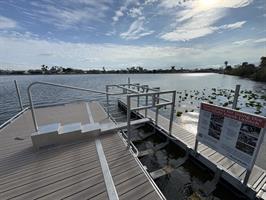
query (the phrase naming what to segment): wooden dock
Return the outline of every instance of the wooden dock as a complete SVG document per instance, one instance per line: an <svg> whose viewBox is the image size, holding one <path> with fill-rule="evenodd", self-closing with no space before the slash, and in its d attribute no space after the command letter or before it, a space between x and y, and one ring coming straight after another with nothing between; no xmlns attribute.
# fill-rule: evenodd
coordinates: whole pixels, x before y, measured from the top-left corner
<svg viewBox="0 0 266 200"><path fill-rule="evenodd" d="M154 183L141 167L136 159L127 148L120 136L115 132L95 136L86 140L73 142L68 144L44 149L34 152L30 136L34 131L34 127L30 111L29 109L12 122L0 130L0 199L104 199L140 199L144 200L153 199L164 199L163 195L158 191ZM36 116L39 125L44 125L55 122L65 124L80 122L83 124L96 122L103 124L112 122L108 118L102 107L96 102L89 103L83 102L50 107L45 107L36 109Z"/></svg>
<svg viewBox="0 0 266 200"><path fill-rule="evenodd" d="M237 188L242 191L246 191L250 197L255 196L262 199L266 199L266 171L263 169L255 165L252 172L248 182L248 189L242 184L246 171L243 167L234 162L208 147L202 144L199 144L198 149L198 154L197 159L214 171L216 171L218 167L223 170L222 177ZM196 136L188 131L182 128L176 123L174 121L172 129L172 136L177 139L177 143L186 150L194 149L194 147ZM169 132L169 121L170 120L159 114L158 119L158 128L165 132L167 135ZM152 119L155 123L155 112L148 108L147 113L147 117ZM143 119L145 115L144 109L139 111L135 111L133 112ZM118 101L119 105L120 105L126 109L126 99L121 99ZM137 107L136 101L131 101L131 107Z"/></svg>

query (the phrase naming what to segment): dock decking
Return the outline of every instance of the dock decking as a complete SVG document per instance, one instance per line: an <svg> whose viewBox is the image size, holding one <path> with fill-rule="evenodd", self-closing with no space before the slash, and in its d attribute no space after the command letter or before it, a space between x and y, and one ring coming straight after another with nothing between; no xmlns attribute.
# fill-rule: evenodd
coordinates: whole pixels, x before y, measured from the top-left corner
<svg viewBox="0 0 266 200"><path fill-rule="evenodd" d="M244 189L240 181L243 181L246 171L243 167L234 162L208 147L202 144L199 144L198 149L199 155L200 153L199 159L205 164L215 171L216 171L218 165L222 169L227 173L222 173L222 177L231 183L239 189ZM266 171L263 169L255 165L252 172L250 177L248 183L249 188L256 193L258 198L266 199ZM194 147L196 136L188 131L182 128L176 123L173 122L172 135L180 141L180 145L184 148L188 148L193 149ZM168 133L169 127L169 121L170 120L159 114L158 119L158 126L166 132ZM148 108L147 113L147 117L155 121L155 112ZM122 105L126 110L126 99L123 98L118 101L120 105ZM144 110L139 111L135 111L136 114L143 118L146 115ZM131 101L131 107L137 107L136 101Z"/></svg>
<svg viewBox="0 0 266 200"><path fill-rule="evenodd" d="M30 136L34 129L30 110L28 110L0 131L0 199L104 199L163 199L163 197L153 186L151 181L142 170L135 158L126 147L125 144L118 134L114 133L109 133L92 137L84 141L79 141L34 152ZM96 102L89 103L83 102L57 106L40 108L36 109L36 116L39 125L44 125L55 122L65 124L80 122L83 124L97 122L101 124L111 122L108 118L102 107Z"/></svg>

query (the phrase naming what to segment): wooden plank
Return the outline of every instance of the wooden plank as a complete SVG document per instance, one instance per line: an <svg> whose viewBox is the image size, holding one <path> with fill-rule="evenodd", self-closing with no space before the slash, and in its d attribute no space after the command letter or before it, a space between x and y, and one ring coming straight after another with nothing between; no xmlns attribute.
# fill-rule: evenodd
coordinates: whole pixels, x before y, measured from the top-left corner
<svg viewBox="0 0 266 200"><path fill-rule="evenodd" d="M148 182L146 178L145 180L142 175L143 174L140 174L136 176L121 183L117 185L116 184L117 191L119 195L120 196L128 192L134 188L146 182Z"/></svg>
<svg viewBox="0 0 266 200"><path fill-rule="evenodd" d="M40 166L45 166L49 164L56 163L60 163L65 161L65 159L72 158L73 161L73 157L74 155L76 159L81 157L83 156L76 152L78 150L82 151L82 149L78 149L78 148L75 150L71 148L70 149L65 149L65 151L62 151L62 149L54 151L49 151L49 153L45 155L41 154L42 155L33 155L31 159L29 160L18 161L14 160L15 161L10 162L3 160L1 160L3 164L1 167L2 167L0 174L0 178L5 178L11 175L17 174L23 172L32 170L40 168ZM96 154L90 149L87 150L89 151L83 151L87 154L91 153L92 155ZM72 149L73 151L68 152L70 151L68 150ZM55 155L60 155L60 157L59 157ZM23 166L27 165L27 167Z"/></svg>
<svg viewBox="0 0 266 200"><path fill-rule="evenodd" d="M217 163L223 159L224 158L226 158L217 152L213 154L209 157L209 160L213 162L213 163Z"/></svg>
<svg viewBox="0 0 266 200"><path fill-rule="evenodd" d="M81 167L77 167L77 168L66 171L65 173L59 174L54 175L54 176L41 179L42 180L35 181L32 183L25 184L18 187L12 189L8 188L7 187L5 191L1 191L0 197L4 199L7 198L11 198L16 196L20 196L31 191L37 190L43 187L50 185L54 183L68 178L71 182L72 177L80 175L81 177L85 175L83 174L89 173L91 174L96 173L100 171L100 166L93 166L89 167L87 166L83 166Z"/></svg>
<svg viewBox="0 0 266 200"><path fill-rule="evenodd" d="M53 162L41 162L38 164L37 162L34 166L30 166L26 168L23 168L19 170L17 170L13 173L6 174L6 176L4 176L0 177L0 179L2 182L3 183L6 181L14 179L17 179L17 177L21 177L22 178L31 175L40 173L43 171L48 171L52 169L55 169L62 166L67 165L65 166L70 165L75 162L78 162L84 159L83 157L75 157L75 159L74 160L72 155L71 157L67 157L63 159L61 156L60 159L54 159ZM95 153L91 154L91 156L88 152L88 154L83 154L83 156L88 156L88 159L93 156L97 154ZM0 184L1 186L1 182Z"/></svg>
<svg viewBox="0 0 266 200"><path fill-rule="evenodd" d="M115 176L113 176L113 178L115 185L116 185L132 178L138 175L143 173L139 167L135 167L131 169L119 174ZM143 178L146 178L144 175Z"/></svg>
<svg viewBox="0 0 266 200"><path fill-rule="evenodd" d="M143 200L156 200L159 199L157 200L161 199L159 198L157 193L153 191L149 193L145 196L140 199Z"/></svg>
<svg viewBox="0 0 266 200"><path fill-rule="evenodd" d="M136 163L136 161L132 161L130 162L124 163L115 167L111 168L110 169L112 176L115 176L123 173L134 168L139 167Z"/></svg>
<svg viewBox="0 0 266 200"><path fill-rule="evenodd" d="M218 164L223 167L225 168L223 169L227 169L233 165L235 163L233 161L225 157L225 158L219 161Z"/></svg>
<svg viewBox="0 0 266 200"><path fill-rule="evenodd" d="M248 185L249 183L252 187L253 186L255 182L259 179L259 177L263 175L263 171L256 167L254 167L250 176L249 180L248 181Z"/></svg>
<svg viewBox="0 0 266 200"><path fill-rule="evenodd" d="M65 199L71 199L75 200L80 199L89 199L95 197L100 194L104 192L105 192L105 185L104 183L100 183L98 184L97 184L91 187L89 187L85 189L81 190L81 189L77 192L76 193L64 198Z"/></svg>
<svg viewBox="0 0 266 200"><path fill-rule="evenodd" d="M120 196L120 198L121 200L126 199L140 199L144 197L148 194L154 190L150 185L149 183L145 182L143 184L139 185L126 193Z"/></svg>
<svg viewBox="0 0 266 200"><path fill-rule="evenodd" d="M57 174L63 173L69 170L73 169L77 169L84 166L89 168L92 167L98 167L99 165L97 156L96 159L93 160L87 159L82 160L84 161L71 163L71 165L63 165L59 168L53 168L50 170L43 170L36 173L35 174L22 177L19 177L19 180L16 178L12 180L8 180L6 183L2 182L0 186L0 192L6 189L7 188L9 189L20 186L21 185L29 184L42 179L53 176Z"/></svg>
<svg viewBox="0 0 266 200"><path fill-rule="evenodd" d="M266 175L264 172L252 186L256 191L258 191L262 188L266 181Z"/></svg>
<svg viewBox="0 0 266 200"><path fill-rule="evenodd" d="M46 187L43 187L25 194L19 196L15 198L19 199L33 199L37 198L46 199L61 199L69 195L75 194L75 193L83 188L87 188L100 183L103 183L103 178L101 173L94 174L88 173L86 175L82 174L81 176L75 176L70 178L72 179L67 179L47 185Z"/></svg>
<svg viewBox="0 0 266 200"><path fill-rule="evenodd" d="M236 163L234 163L229 169L228 167L228 171L230 171L233 175L234 173L234 176L238 178L239 176L240 178L240 176L246 169L242 167Z"/></svg>
<svg viewBox="0 0 266 200"><path fill-rule="evenodd" d="M108 198L108 196L106 192L102 192L104 193L101 193L89 199L92 200L107 200Z"/></svg>

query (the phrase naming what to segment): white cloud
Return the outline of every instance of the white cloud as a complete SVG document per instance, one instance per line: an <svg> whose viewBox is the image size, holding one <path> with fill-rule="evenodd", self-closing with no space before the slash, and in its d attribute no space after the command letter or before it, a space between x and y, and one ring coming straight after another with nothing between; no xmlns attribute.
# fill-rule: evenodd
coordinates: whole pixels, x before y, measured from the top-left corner
<svg viewBox="0 0 266 200"><path fill-rule="evenodd" d="M8 29L15 28L17 25L15 21L11 19L1 16L0 17L0 29Z"/></svg>
<svg viewBox="0 0 266 200"><path fill-rule="evenodd" d="M189 66L194 67L202 65L223 65L224 60L230 60L231 63L239 63L244 60L255 61L265 54L265 50L264 47L260 46L251 45L246 48L231 44L224 44L213 47L205 46L195 46L192 48L172 46L156 46L148 45L144 46L132 45L98 44L74 43L58 41L50 41L39 39L33 39L24 35L11 36L0 36L0 66L12 66L18 69L33 68L37 68L41 66L41 64L54 65L61 65L65 67L76 67L85 69L89 67L96 68L102 68L102 66L120 68L125 68L136 64L137 63L142 63L143 67L168 67L172 65L183 67Z"/></svg>
<svg viewBox="0 0 266 200"><path fill-rule="evenodd" d="M140 17L132 23L127 31L120 34L121 38L128 40L131 40L138 39L145 36L150 35L154 33L154 31L148 30L147 31L144 27L145 18L144 17Z"/></svg>
<svg viewBox="0 0 266 200"><path fill-rule="evenodd" d="M235 8L244 7L248 5L254 1L252 0L186 0L188 1L180 0L161 0L161 7L170 8L180 7L181 6L189 8L190 7L191 8L197 6L199 10L200 9L205 10L212 8Z"/></svg>
<svg viewBox="0 0 266 200"><path fill-rule="evenodd" d="M230 24L223 25L217 28L220 29L227 29L231 30L240 28L247 22L245 21L242 21L238 22Z"/></svg>
<svg viewBox="0 0 266 200"><path fill-rule="evenodd" d="M144 5L147 5L152 4L159 1L160 0L145 0L144 3Z"/></svg>
<svg viewBox="0 0 266 200"><path fill-rule="evenodd" d="M115 16L112 17L113 21L116 22L118 21L120 17L124 16L124 13L123 12L125 11L126 7L122 6L123 7L119 7L121 8L115 12Z"/></svg>
<svg viewBox="0 0 266 200"><path fill-rule="evenodd" d="M241 40L233 42L234 45L241 45L239 46L243 45L248 44L251 40L252 39L248 39L244 40Z"/></svg>
<svg viewBox="0 0 266 200"><path fill-rule="evenodd" d="M247 45L251 45L253 42L253 44L262 43L266 43L266 38L261 38L257 39L249 39L237 41L233 42L234 45L240 45L238 46Z"/></svg>
<svg viewBox="0 0 266 200"><path fill-rule="evenodd" d="M219 20L226 16L226 8L237 8L246 6L250 4L252 0L216 0L208 1L210 0L187 1L181 4L177 1L171 0L163 0L160 5L162 7L166 9L182 9L176 15L176 22L171 26L175 26L174 30L165 33L161 35L161 39L172 41L184 41L193 39L205 36L213 33L217 30L230 30L242 27L246 22L244 21L218 26L215 25Z"/></svg>
<svg viewBox="0 0 266 200"><path fill-rule="evenodd" d="M36 8L33 10L31 15L43 22L48 23L60 28L76 28L80 25L88 24L88 22L103 21L107 10L109 9L110 2L106 0L76 0L78 1L70 0L66 0L59 4L56 4L52 1L41 1L43 2L34 1L29 3Z"/></svg>
<svg viewBox="0 0 266 200"><path fill-rule="evenodd" d="M117 10L115 11L115 15L112 17L113 21L113 25L116 24L117 21L119 21L120 17L124 16L124 14L128 8L129 5L139 5L139 1L137 0L125 0L124 2L123 0L123 5Z"/></svg>
<svg viewBox="0 0 266 200"><path fill-rule="evenodd" d="M140 7L136 8L137 7L130 9L128 13L131 17L135 18L141 16L142 14L142 9L144 8Z"/></svg>
<svg viewBox="0 0 266 200"><path fill-rule="evenodd" d="M265 43L266 42L266 38L262 38L254 40L254 43Z"/></svg>

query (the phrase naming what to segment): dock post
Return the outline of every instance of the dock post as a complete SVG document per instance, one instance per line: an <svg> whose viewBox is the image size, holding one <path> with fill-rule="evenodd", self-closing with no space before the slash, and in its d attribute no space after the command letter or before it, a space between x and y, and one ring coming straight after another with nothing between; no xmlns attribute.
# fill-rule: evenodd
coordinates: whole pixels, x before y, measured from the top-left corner
<svg viewBox="0 0 266 200"><path fill-rule="evenodd" d="M128 77L128 88L130 88L130 77Z"/></svg>
<svg viewBox="0 0 266 200"><path fill-rule="evenodd" d="M137 107L139 107L140 101L139 103L140 99L138 95L137 100ZM137 88L138 94L140 89L139 90L140 83L139 85L138 83Z"/></svg>
<svg viewBox="0 0 266 200"><path fill-rule="evenodd" d="M130 128L131 129L130 125L131 109L130 100L130 96L127 96L127 136L128 148L130 148L131 136L131 132Z"/></svg>
<svg viewBox="0 0 266 200"><path fill-rule="evenodd" d="M106 97L107 105L107 109L108 117L110 117L110 113L109 104L109 93L108 95L109 90L109 86L107 84L106 87Z"/></svg>
<svg viewBox="0 0 266 200"><path fill-rule="evenodd" d="M236 109L237 108L237 104L240 90L240 85L236 85L235 91L234 98L232 106L232 109Z"/></svg>
<svg viewBox="0 0 266 200"><path fill-rule="evenodd" d="M158 120L159 108L160 107L156 106L156 111L155 120L155 124L158 125ZM156 98L156 104L159 104L159 92L156 96L157 100Z"/></svg>
<svg viewBox="0 0 266 200"><path fill-rule="evenodd" d="M148 94L148 88L146 88L146 92L145 103L146 107L148 104L148 97L147 92ZM147 107L145 110L145 118L147 118Z"/></svg>
<svg viewBox="0 0 266 200"><path fill-rule="evenodd" d="M172 132L172 128L174 117L175 102L176 100L176 91L173 91L172 101L171 112L170 118L169 129L169 133L171 136Z"/></svg>
<svg viewBox="0 0 266 200"><path fill-rule="evenodd" d="M38 126L35 113L33 103L32 97L31 93L30 88L32 85L32 83L28 88L28 97L29 99L31 112L34 124L35 130L37 133L38 131Z"/></svg>
<svg viewBox="0 0 266 200"><path fill-rule="evenodd" d="M195 144L194 149L195 153L197 153L198 143L197 137L195 140Z"/></svg>
<svg viewBox="0 0 266 200"><path fill-rule="evenodd" d="M18 98L20 107L22 112L23 108L24 110L23 106L23 103L22 102L19 88L16 80L14 80L15 85Z"/></svg>

